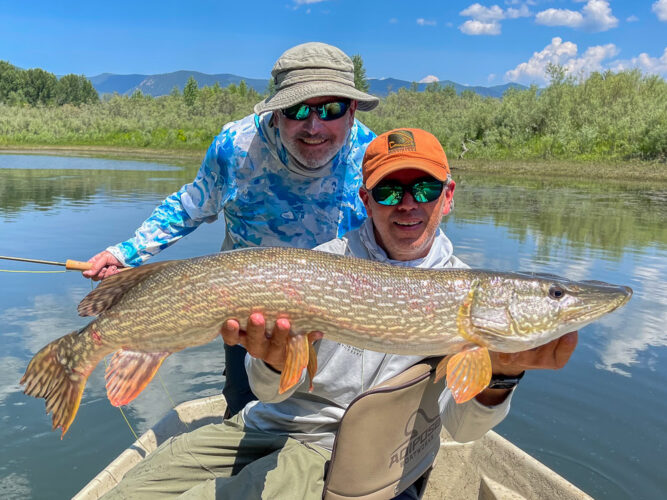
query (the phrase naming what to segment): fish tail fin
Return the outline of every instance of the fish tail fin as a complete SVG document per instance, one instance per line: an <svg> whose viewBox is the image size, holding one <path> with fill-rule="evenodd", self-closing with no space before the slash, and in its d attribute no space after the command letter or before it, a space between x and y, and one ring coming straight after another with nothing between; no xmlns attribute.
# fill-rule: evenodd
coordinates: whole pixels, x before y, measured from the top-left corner
<svg viewBox="0 0 667 500"><path fill-rule="evenodd" d="M303 369L313 363L309 362L311 346L306 335L298 335L296 336L290 336L286 345L287 357L281 375L279 389L279 393L282 394L291 388L299 382ZM316 358L315 360L315 371L316 369Z"/></svg>
<svg viewBox="0 0 667 500"><path fill-rule="evenodd" d="M62 439L76 416L89 373L80 372L71 366L72 358L66 358L68 349L75 340L74 336L80 332L75 331L50 343L40 350L31 360L20 382L24 387L24 393L31 396L45 399L46 405L46 412L52 414L52 429L58 428L62 430L61 439Z"/></svg>

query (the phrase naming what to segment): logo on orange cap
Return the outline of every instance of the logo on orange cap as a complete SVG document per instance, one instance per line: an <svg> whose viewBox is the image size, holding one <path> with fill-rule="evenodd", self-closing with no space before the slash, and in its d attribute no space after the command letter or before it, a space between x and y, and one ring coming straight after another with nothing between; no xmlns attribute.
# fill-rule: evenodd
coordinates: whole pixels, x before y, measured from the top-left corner
<svg viewBox="0 0 667 500"><path fill-rule="evenodd" d="M378 136L369 144L365 153L362 166L363 183L367 189L372 189L383 177L397 170L410 169L421 170L435 178L444 182L450 172L446 155L438 139L430 133L420 129L394 129Z"/></svg>
<svg viewBox="0 0 667 500"><path fill-rule="evenodd" d="M414 136L409 130L399 130L388 134L387 140L388 142L388 152L389 154L401 151L416 151Z"/></svg>

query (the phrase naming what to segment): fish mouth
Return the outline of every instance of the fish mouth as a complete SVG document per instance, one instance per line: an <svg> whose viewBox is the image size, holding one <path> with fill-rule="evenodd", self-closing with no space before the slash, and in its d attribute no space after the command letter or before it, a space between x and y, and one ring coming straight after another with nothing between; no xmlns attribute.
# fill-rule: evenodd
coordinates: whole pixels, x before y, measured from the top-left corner
<svg viewBox="0 0 667 500"><path fill-rule="evenodd" d="M569 309L563 316L564 320L570 322L590 322L625 305L631 298L633 294L633 290L629 287L625 286L610 286L609 284L597 281L588 281L584 283L600 286L603 289L595 295L604 294L607 296L593 300L583 300L586 305L576 306ZM610 299L608 294L612 294L615 296Z"/></svg>

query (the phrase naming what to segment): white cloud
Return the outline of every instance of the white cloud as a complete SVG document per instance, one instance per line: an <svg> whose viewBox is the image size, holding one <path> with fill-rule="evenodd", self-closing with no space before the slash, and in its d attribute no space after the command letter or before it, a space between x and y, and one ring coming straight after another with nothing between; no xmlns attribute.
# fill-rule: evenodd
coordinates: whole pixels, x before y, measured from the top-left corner
<svg viewBox="0 0 667 500"><path fill-rule="evenodd" d="M302 5L320 3L328 0L294 0L294 3L298 5Z"/></svg>
<svg viewBox="0 0 667 500"><path fill-rule="evenodd" d="M652 4L652 10L657 16L660 21L667 21L667 0L658 0Z"/></svg>
<svg viewBox="0 0 667 500"><path fill-rule="evenodd" d="M501 32L501 27L500 23L496 22L486 23L480 21L472 20L468 20L459 27L462 32L469 35L499 35Z"/></svg>
<svg viewBox="0 0 667 500"><path fill-rule="evenodd" d="M636 68L641 70L643 73L656 74L664 76L667 75L667 48L666 46L661 57L652 57L645 53L642 53L635 57L629 60L619 60L613 62L610 69L614 71L619 71Z"/></svg>
<svg viewBox="0 0 667 500"><path fill-rule="evenodd" d="M491 22L500 20L504 18L504 13L503 9L496 5L489 7L483 6L477 3L471 5L467 8L460 12L460 15L473 18L474 19L483 22Z"/></svg>
<svg viewBox="0 0 667 500"><path fill-rule="evenodd" d="M429 75L419 80L419 83L427 83L438 82L439 80L439 78L433 75Z"/></svg>
<svg viewBox="0 0 667 500"><path fill-rule="evenodd" d="M586 75L596 71L601 71L604 69L602 64L604 60L609 59L615 56L620 52L614 44L609 44L590 47L586 50L581 58L574 58L566 62L565 67L569 73L577 75L582 74Z"/></svg>
<svg viewBox="0 0 667 500"><path fill-rule="evenodd" d="M514 19L522 17L530 17L531 13L527 6L528 5L523 4L519 9L513 8L508 8L506 11L506 18L510 19Z"/></svg>
<svg viewBox="0 0 667 500"><path fill-rule="evenodd" d="M422 18L418 18L416 21L418 25L423 26L436 26L437 22L434 20L429 20Z"/></svg>
<svg viewBox="0 0 667 500"><path fill-rule="evenodd" d="M398 19L396 18L391 18L390 20L389 18L389 23L392 24L396 24L398 23Z"/></svg>
<svg viewBox="0 0 667 500"><path fill-rule="evenodd" d="M565 9L556 9L553 8L540 12L536 16L536 23L551 26L566 26L574 28L580 27L583 23L583 16L581 13Z"/></svg>
<svg viewBox="0 0 667 500"><path fill-rule="evenodd" d="M576 75L585 75L595 71L603 70L603 61L618 54L618 50L614 44L589 47L581 57L577 57L578 51L577 45L567 41L563 42L562 38L554 37L548 46L539 52L535 52L529 61L521 63L515 69L505 72L505 79L512 81L533 82L542 84L546 82L546 69L549 64L555 64L563 66L568 73Z"/></svg>
<svg viewBox="0 0 667 500"><path fill-rule="evenodd" d="M492 73L488 75L487 80L489 82L493 82L496 78L497 75L493 73Z"/></svg>
<svg viewBox="0 0 667 500"><path fill-rule="evenodd" d="M486 7L478 3L474 3L459 13L462 16L470 17L471 18L459 26L460 31L469 35L499 35L501 32L501 25L499 21L506 19L515 19L521 17L529 17L531 14L526 4L522 4L519 8L510 7L506 11L497 5ZM512 5L518 5L520 2L513 2Z"/></svg>
<svg viewBox="0 0 667 500"><path fill-rule="evenodd" d="M619 49L613 44L600 45L590 47L579 57L577 45L571 42L564 42L561 38L555 37L549 45L539 52L535 52L529 60L518 65L505 73L505 80L543 84L547 82L546 69L549 63L562 65L569 74L577 76L586 76L592 72L610 70L616 72L635 68L646 74L655 74L667 78L667 47L665 47L662 54L657 57L653 57L646 53L642 53L628 60L612 59L619 54Z"/></svg>
<svg viewBox="0 0 667 500"><path fill-rule="evenodd" d="M608 30L618 25L618 19L613 16L608 0L588 0L586 4L580 12L566 9L557 9L551 8L541 12L536 15L536 23L551 26L565 26L573 28L577 28L595 32Z"/></svg>
<svg viewBox="0 0 667 500"><path fill-rule="evenodd" d="M638 22L639 20L638 16L632 15L626 19L626 22Z"/></svg>

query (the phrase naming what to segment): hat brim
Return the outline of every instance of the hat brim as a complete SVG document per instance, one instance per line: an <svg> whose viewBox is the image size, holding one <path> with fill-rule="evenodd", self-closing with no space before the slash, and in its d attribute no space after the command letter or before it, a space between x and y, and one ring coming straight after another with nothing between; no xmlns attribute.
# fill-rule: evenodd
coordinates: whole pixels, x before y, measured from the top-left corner
<svg viewBox="0 0 667 500"><path fill-rule="evenodd" d="M277 91L274 95L267 98L255 105L254 112L259 115L259 114L280 109L285 109L312 98L328 96L343 97L358 101L357 109L364 111L369 111L375 108L379 102L379 98L360 91L352 86L328 81L312 81L295 84Z"/></svg>
<svg viewBox="0 0 667 500"><path fill-rule="evenodd" d="M432 176L439 181L446 181L449 173L449 169L440 165L424 160L416 158L404 159L398 160L382 165L372 172L366 180L364 186L369 190L373 188L386 176L396 171L407 169L413 169L422 171Z"/></svg>

